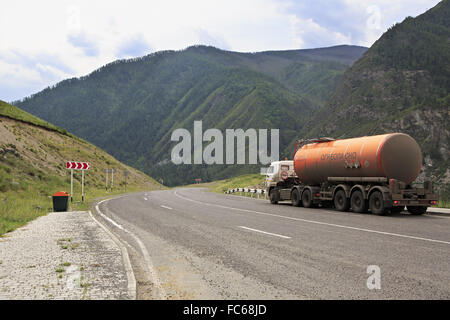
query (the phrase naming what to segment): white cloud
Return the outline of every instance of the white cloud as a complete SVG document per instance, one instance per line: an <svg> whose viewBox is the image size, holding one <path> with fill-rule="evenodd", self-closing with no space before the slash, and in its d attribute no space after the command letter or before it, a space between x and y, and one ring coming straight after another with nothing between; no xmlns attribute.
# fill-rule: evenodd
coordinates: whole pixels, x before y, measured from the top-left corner
<svg viewBox="0 0 450 320"><path fill-rule="evenodd" d="M361 17L364 24L363 29L363 36L355 44L366 46L370 46L390 27L396 23L400 23L408 16L412 16L414 17L423 13L437 4L441 0L375 0L343 0L346 6L347 6L353 10L355 16Z"/></svg>
<svg viewBox="0 0 450 320"><path fill-rule="evenodd" d="M77 48L81 49L84 54L89 57L93 57L98 56L99 52L99 49L95 41L95 40L89 38L85 33L81 32L76 32L67 35L67 40L70 44L76 48Z"/></svg>
<svg viewBox="0 0 450 320"><path fill-rule="evenodd" d="M120 58L129 58L133 57L146 55L151 53L152 49L142 35L143 34L137 34L130 38L120 45L115 55Z"/></svg>
<svg viewBox="0 0 450 320"><path fill-rule="evenodd" d="M230 50L251 52L266 50L277 50L326 46L344 43L370 46L392 23L401 21L408 15L416 15L435 5L439 0L337 0L332 2L321 0L235 0L149 1L129 0L125 1L87 0L44 0L38 1L17 0L4 3L0 12L0 98L9 101L23 97L65 78L84 75L120 57L128 57L160 50L181 49L194 44L204 43ZM371 5L379 9L379 29L367 22L373 13L366 11Z"/></svg>
<svg viewBox="0 0 450 320"><path fill-rule="evenodd" d="M302 19L294 15L289 16L292 29L292 38L294 46L298 48L314 48L345 44L351 44L351 34L345 35L339 32L322 27L311 18L307 19Z"/></svg>
<svg viewBox="0 0 450 320"><path fill-rule="evenodd" d="M212 34L206 30L202 28L199 28L196 30L198 38L198 43L201 44L213 46L219 48L223 50L230 50L230 46L226 39L220 34Z"/></svg>

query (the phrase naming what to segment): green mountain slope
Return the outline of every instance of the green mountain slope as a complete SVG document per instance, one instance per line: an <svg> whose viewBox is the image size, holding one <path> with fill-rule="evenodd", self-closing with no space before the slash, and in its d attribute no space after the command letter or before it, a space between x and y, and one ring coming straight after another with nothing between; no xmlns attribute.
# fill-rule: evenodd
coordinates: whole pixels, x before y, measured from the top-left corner
<svg viewBox="0 0 450 320"><path fill-rule="evenodd" d="M296 136L313 111L319 107L337 84L345 69L365 51L363 47L342 46L323 49L252 53L240 53L224 51L212 47L196 46L182 51L170 51L158 52L142 58L112 63L83 78L67 80L17 103L19 107L70 131L101 147L122 161L156 177L164 179L164 184L171 185L189 183L199 176L204 179L221 178L258 169L240 166L189 166L173 167L169 162L171 148L176 144L170 142L170 135L175 128L192 129L194 120L203 120L203 128L210 128L280 128L281 150ZM281 156L292 156L289 152Z"/></svg>
<svg viewBox="0 0 450 320"><path fill-rule="evenodd" d="M100 149L82 140L19 109L0 100L0 235L26 223L31 220L52 210L52 205L50 195L61 190L70 192L70 170L65 169L65 162L69 160L90 162L92 168L85 175L85 200L90 201L93 197L107 195L105 188L105 168L116 168L115 181L115 192L124 192L125 188L123 172L128 170L127 185L127 191L160 188L159 184L151 178L140 172L121 163ZM74 209L86 208L78 203L81 198L81 172L74 172Z"/></svg>
<svg viewBox="0 0 450 320"><path fill-rule="evenodd" d="M432 178L447 189L450 181L449 156L450 128L448 123L450 100L450 0L445 0L425 13L415 18L408 17L403 22L392 27L346 72L331 99L302 131L305 136L322 136L349 137L397 131L408 133L418 141L424 153L424 169L420 178Z"/></svg>

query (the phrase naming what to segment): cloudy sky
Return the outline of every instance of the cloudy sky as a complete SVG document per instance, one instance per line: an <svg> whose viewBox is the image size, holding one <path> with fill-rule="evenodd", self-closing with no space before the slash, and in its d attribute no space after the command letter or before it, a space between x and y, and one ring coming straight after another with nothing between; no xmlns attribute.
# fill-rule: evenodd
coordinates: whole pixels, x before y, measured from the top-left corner
<svg viewBox="0 0 450 320"><path fill-rule="evenodd" d="M133 0L122 1L88 0L84 1L48 0L31 1L27 0L16 0L3 3L0 13L0 100L13 101L37 92L66 78L85 75L105 64L120 58L138 57L156 51L170 49L182 49L195 44L212 45L222 49L245 52L311 48L346 44L371 46L387 28L409 16L416 16L437 4L438 0L234 0L145 1Z"/></svg>

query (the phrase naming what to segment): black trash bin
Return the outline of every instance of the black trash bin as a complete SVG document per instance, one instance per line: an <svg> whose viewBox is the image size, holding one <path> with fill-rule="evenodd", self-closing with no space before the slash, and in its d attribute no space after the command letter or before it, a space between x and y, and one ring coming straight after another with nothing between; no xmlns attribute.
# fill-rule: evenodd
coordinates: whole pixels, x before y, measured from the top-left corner
<svg viewBox="0 0 450 320"><path fill-rule="evenodd" d="M54 212L63 212L68 211L70 194L62 191L61 192L57 192L52 195L53 199L53 208Z"/></svg>

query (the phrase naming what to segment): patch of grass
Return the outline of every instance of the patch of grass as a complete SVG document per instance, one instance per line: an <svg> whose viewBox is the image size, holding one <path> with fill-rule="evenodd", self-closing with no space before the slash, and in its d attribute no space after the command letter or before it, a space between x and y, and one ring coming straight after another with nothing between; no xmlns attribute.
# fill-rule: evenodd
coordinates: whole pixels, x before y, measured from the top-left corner
<svg viewBox="0 0 450 320"><path fill-rule="evenodd" d="M67 244L71 242L71 238L61 238L57 240L57 244L62 248L60 249L67 249L69 248L69 244Z"/></svg>
<svg viewBox="0 0 450 320"><path fill-rule="evenodd" d="M254 187L259 188L264 188L265 175L257 174L248 174L246 175L238 176L233 178L217 181L210 183L210 189L214 192L223 193L229 189L236 188Z"/></svg>
<svg viewBox="0 0 450 320"><path fill-rule="evenodd" d="M450 208L450 200L445 200L447 199L438 201L437 207L440 208Z"/></svg>
<svg viewBox="0 0 450 320"><path fill-rule="evenodd" d="M61 263L60 266L63 267L67 267L71 265L71 263L69 262L63 262L65 263Z"/></svg>
<svg viewBox="0 0 450 320"><path fill-rule="evenodd" d="M71 250L74 250L78 248L79 247L79 243L72 243L70 246Z"/></svg>
<svg viewBox="0 0 450 320"><path fill-rule="evenodd" d="M49 212L47 209L51 205L48 198L36 193L27 193L27 191L10 191L1 194L3 199L0 199L0 236L5 233L10 232L32 220Z"/></svg>
<svg viewBox="0 0 450 320"><path fill-rule="evenodd" d="M57 269L55 270L57 273L61 273L65 272L65 269L61 267L57 267L59 268L55 268Z"/></svg>
<svg viewBox="0 0 450 320"><path fill-rule="evenodd" d="M90 283L84 281L84 277L82 276L81 275L80 282L80 287L83 288L83 299L87 299L88 298L87 295L88 289L90 285Z"/></svg>

